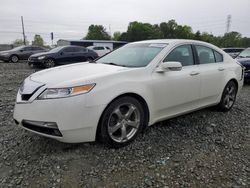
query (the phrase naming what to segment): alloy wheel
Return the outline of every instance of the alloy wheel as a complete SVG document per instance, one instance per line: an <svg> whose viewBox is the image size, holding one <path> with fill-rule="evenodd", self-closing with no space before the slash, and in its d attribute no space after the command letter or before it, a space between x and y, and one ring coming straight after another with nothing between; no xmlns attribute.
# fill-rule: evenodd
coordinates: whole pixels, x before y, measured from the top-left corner
<svg viewBox="0 0 250 188"><path fill-rule="evenodd" d="M128 103L120 105L116 107L110 115L108 122L108 133L111 138L112 139L116 142L121 143L127 142L129 140L136 134L139 128L140 124L140 111L134 104Z"/></svg>
<svg viewBox="0 0 250 188"><path fill-rule="evenodd" d="M236 95L236 87L235 89L234 85L229 84L226 89L225 91L224 100L223 99L225 107L228 109L230 109L233 105L235 101Z"/></svg>
<svg viewBox="0 0 250 188"><path fill-rule="evenodd" d="M13 63L17 63L18 61L18 57L15 55L14 54L11 58L11 60Z"/></svg>
<svg viewBox="0 0 250 188"><path fill-rule="evenodd" d="M54 60L50 59L48 59L47 61L46 59L45 66L47 68L51 68L55 66L55 64Z"/></svg>

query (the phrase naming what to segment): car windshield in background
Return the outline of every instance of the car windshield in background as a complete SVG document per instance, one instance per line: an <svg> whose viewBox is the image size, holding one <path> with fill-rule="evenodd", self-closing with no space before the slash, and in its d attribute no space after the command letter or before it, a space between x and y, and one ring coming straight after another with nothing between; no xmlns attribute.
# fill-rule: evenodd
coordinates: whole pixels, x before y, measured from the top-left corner
<svg viewBox="0 0 250 188"><path fill-rule="evenodd" d="M159 43L139 43L135 44L129 44L116 50L109 54L97 60L97 63L101 63L113 65L128 67L144 67L148 65L156 56L161 50L167 46L167 44Z"/></svg>
<svg viewBox="0 0 250 188"><path fill-rule="evenodd" d="M61 47L57 47L50 50L51 53L56 53L60 51L60 50L64 48L64 46L59 46Z"/></svg>
<svg viewBox="0 0 250 188"><path fill-rule="evenodd" d="M238 57L241 58L250 58L250 49L246 49L240 53Z"/></svg>

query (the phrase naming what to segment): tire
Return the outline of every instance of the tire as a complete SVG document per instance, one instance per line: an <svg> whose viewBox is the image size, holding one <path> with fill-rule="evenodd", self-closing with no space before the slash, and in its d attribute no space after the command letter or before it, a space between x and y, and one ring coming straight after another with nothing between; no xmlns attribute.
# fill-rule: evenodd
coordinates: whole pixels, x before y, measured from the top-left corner
<svg viewBox="0 0 250 188"><path fill-rule="evenodd" d="M13 63L17 63L19 61L19 57L17 55L14 55L10 56L10 61Z"/></svg>
<svg viewBox="0 0 250 188"><path fill-rule="evenodd" d="M35 68L34 67L34 64L32 63L30 63L28 64L31 69Z"/></svg>
<svg viewBox="0 0 250 188"><path fill-rule="evenodd" d="M52 59L48 59L43 62L45 63L43 63L45 68L51 68L55 66L55 61Z"/></svg>
<svg viewBox="0 0 250 188"><path fill-rule="evenodd" d="M87 57L87 61L91 62L92 60L93 62L93 58L91 57Z"/></svg>
<svg viewBox="0 0 250 188"><path fill-rule="evenodd" d="M220 103L217 105L217 109L220 111L225 112L229 111L233 106L235 102L236 98L237 90L237 86L234 81L229 81L225 87L223 91Z"/></svg>
<svg viewBox="0 0 250 188"><path fill-rule="evenodd" d="M97 135L100 141L109 146L115 148L119 148L127 145L133 141L138 135L142 130L144 126L148 123L144 113L143 108L140 102L132 97L126 96L117 99L110 104L105 110L102 116L99 126L98 130L99 134Z"/></svg>

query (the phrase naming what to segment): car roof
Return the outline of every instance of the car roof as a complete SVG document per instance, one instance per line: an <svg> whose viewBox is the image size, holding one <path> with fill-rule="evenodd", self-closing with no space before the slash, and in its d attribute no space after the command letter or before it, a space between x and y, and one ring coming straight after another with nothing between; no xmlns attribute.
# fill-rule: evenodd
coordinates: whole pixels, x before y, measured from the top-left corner
<svg viewBox="0 0 250 188"><path fill-rule="evenodd" d="M234 47L229 47L227 48L222 48L223 50L228 49L244 49L246 48Z"/></svg>
<svg viewBox="0 0 250 188"><path fill-rule="evenodd" d="M73 47L86 48L84 46L72 45L66 45L61 47ZM58 45L58 47L59 47L59 46Z"/></svg>
<svg viewBox="0 0 250 188"><path fill-rule="evenodd" d="M178 43L194 43L207 44L212 45L212 44L205 42L196 40L180 39L157 39L153 40L147 40L135 42L136 43L163 43L167 44Z"/></svg>

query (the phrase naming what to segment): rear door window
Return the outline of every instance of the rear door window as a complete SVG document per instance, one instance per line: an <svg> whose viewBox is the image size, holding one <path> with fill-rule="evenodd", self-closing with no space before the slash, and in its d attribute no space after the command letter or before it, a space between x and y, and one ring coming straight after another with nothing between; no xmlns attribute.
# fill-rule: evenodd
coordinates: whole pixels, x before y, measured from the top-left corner
<svg viewBox="0 0 250 188"><path fill-rule="evenodd" d="M212 49L204 46L199 45L195 45L196 50L197 52L199 63L202 64L214 63L216 62L214 53Z"/></svg>
<svg viewBox="0 0 250 188"><path fill-rule="evenodd" d="M216 62L223 62L223 55L218 52L214 50L214 54Z"/></svg>

